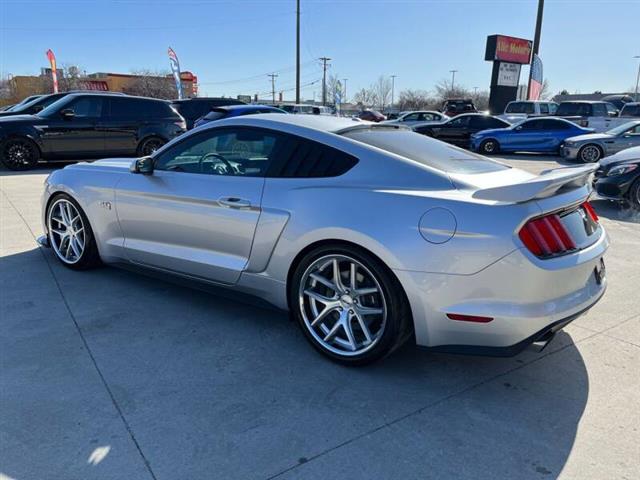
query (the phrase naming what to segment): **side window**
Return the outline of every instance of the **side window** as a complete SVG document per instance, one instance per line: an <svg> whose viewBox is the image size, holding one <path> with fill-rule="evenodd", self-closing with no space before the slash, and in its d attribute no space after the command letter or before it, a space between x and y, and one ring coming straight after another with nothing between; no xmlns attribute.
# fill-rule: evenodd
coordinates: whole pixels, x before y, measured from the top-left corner
<svg viewBox="0 0 640 480"><path fill-rule="evenodd" d="M625 134L633 135L636 136L640 136L640 125L636 126L637 127L632 128L625 132Z"/></svg>
<svg viewBox="0 0 640 480"><path fill-rule="evenodd" d="M558 104L554 103L550 103L549 106L549 111L551 115L554 115L556 113L558 106Z"/></svg>
<svg viewBox="0 0 640 480"><path fill-rule="evenodd" d="M129 118L135 116L136 112L140 110L140 105L137 101L124 98L109 98L110 108L109 116L114 119Z"/></svg>
<svg viewBox="0 0 640 480"><path fill-rule="evenodd" d="M278 140L278 134L258 129L242 128L213 129L191 137L159 155L155 160L155 168L161 170L201 174L236 176L264 176L275 151Z"/></svg>
<svg viewBox="0 0 640 480"><path fill-rule="evenodd" d="M469 124L470 127L476 129L484 129L489 128L488 125L488 121L487 123L488 118L479 116L475 116L470 119Z"/></svg>
<svg viewBox="0 0 640 480"><path fill-rule="evenodd" d="M521 129L521 130L528 131L532 131L539 130L543 129L543 125L542 127L540 120L532 120L523 123L520 125Z"/></svg>
<svg viewBox="0 0 640 480"><path fill-rule="evenodd" d="M450 125L448 126L459 128L465 127L469 124L470 118L469 116L465 116L456 118L447 124Z"/></svg>
<svg viewBox="0 0 640 480"><path fill-rule="evenodd" d="M549 114L549 105L545 103L540 103L539 106L540 110L540 114Z"/></svg>
<svg viewBox="0 0 640 480"><path fill-rule="evenodd" d="M98 118L101 116L103 108L103 99L96 97L81 97L64 108L71 108L74 112L76 118Z"/></svg>
<svg viewBox="0 0 640 480"><path fill-rule="evenodd" d="M486 128L505 128L509 126L509 124L501 120L496 118L488 117L487 119L487 123Z"/></svg>
<svg viewBox="0 0 640 480"><path fill-rule="evenodd" d="M608 114L606 107L604 104L593 104L593 116L607 116Z"/></svg>
<svg viewBox="0 0 640 480"><path fill-rule="evenodd" d="M402 121L415 121L419 119L419 114L417 113L411 113L413 114L409 114L404 117L403 117Z"/></svg>
<svg viewBox="0 0 640 480"><path fill-rule="evenodd" d="M569 125L564 122L556 120L547 120L543 121L543 129L546 130L565 130L570 128L570 125Z"/></svg>
<svg viewBox="0 0 640 480"><path fill-rule="evenodd" d="M358 159L344 152L310 140L290 135L282 134L280 143L267 174L268 177L291 178L304 178L335 177L345 173L358 163Z"/></svg>

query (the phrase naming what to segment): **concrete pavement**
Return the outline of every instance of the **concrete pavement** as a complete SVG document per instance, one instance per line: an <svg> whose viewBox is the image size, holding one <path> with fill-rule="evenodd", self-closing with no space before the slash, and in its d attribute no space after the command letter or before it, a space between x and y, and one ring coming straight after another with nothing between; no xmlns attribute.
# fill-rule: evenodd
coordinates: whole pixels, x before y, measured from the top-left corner
<svg viewBox="0 0 640 480"><path fill-rule="evenodd" d="M529 352L507 359L428 354L408 345L389 359L367 368L353 369L336 366L316 354L285 314L110 267L79 273L61 267L50 251L38 249L34 238L41 233L39 197L46 168L24 174L0 173L0 479L265 479L269 478L458 479L631 479L640 477L640 260L640 222L630 213L603 201L595 204L613 241L607 260L609 292L593 310L569 326L542 354ZM540 157L507 158L509 163L535 171L557 165Z"/></svg>

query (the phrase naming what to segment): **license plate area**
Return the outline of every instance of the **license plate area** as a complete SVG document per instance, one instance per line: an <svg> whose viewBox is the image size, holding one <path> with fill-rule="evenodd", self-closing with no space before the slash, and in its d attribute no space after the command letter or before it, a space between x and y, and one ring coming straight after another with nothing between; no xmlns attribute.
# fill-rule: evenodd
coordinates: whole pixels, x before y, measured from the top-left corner
<svg viewBox="0 0 640 480"><path fill-rule="evenodd" d="M598 265L594 268L594 276L597 284L600 285L604 282L606 273L606 269L605 264L603 258L601 258Z"/></svg>

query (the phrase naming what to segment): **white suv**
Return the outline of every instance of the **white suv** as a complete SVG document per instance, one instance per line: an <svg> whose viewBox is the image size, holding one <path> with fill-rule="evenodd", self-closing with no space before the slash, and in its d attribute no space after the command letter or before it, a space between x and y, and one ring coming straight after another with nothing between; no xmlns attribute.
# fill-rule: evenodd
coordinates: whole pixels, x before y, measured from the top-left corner
<svg viewBox="0 0 640 480"><path fill-rule="evenodd" d="M514 123L527 118L530 116L537 116L554 115L557 109L558 104L554 102L538 101L513 101L508 103L503 114L498 116L498 117L511 123Z"/></svg>

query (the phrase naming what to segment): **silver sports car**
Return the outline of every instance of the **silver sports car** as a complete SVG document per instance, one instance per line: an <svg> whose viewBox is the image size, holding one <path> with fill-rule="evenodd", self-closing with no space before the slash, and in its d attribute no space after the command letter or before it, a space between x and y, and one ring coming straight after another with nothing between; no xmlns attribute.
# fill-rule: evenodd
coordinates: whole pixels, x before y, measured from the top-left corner
<svg viewBox="0 0 640 480"><path fill-rule="evenodd" d="M569 159L576 159L586 163L591 163L599 161L603 157L611 155L631 147L640 146L640 120L634 120L626 123L602 133L594 133L572 137L566 139L560 152L563 157Z"/></svg>
<svg viewBox="0 0 640 480"><path fill-rule="evenodd" d="M367 124L334 117L266 114L224 120L181 136L148 157L79 163L51 173L46 182L43 200L44 238L62 264L74 269L125 263L253 294L282 309L289 309L314 347L332 359L349 364L364 364L389 354L409 338L432 350L510 356L533 343L546 344L560 328L597 303L607 287L603 259L609 240L588 201L594 165L557 169L535 176L416 133L404 127Z"/></svg>

